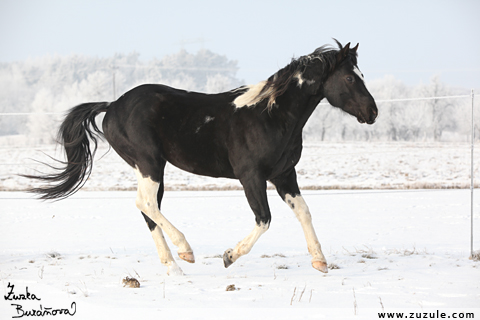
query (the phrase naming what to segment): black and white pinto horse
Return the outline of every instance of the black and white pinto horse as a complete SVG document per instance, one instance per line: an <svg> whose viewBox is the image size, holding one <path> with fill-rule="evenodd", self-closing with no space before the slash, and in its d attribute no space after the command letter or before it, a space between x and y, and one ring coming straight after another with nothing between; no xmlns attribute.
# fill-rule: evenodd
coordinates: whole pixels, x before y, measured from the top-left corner
<svg viewBox="0 0 480 320"><path fill-rule="evenodd" d="M302 129L320 101L325 98L334 106L356 117L360 123L374 124L378 112L375 102L365 86L363 76L357 66L357 46L350 49L350 43L343 47L336 39L339 49L326 46L318 48L311 54L298 58L266 80L255 85L245 86L224 93L210 94L190 92L156 84L141 85L124 94L114 102L88 103L77 106L70 110L59 130L59 140L64 144L67 160L57 173L40 176L26 176L46 182L45 186L30 190L42 195L41 199L60 199L70 196L81 188L90 175L98 138L104 136L113 149L133 168L138 180L137 207L142 213L152 234L161 262L168 267L168 274L183 274L166 243L163 232L167 234L177 248L180 259L194 263L194 254L184 235L166 219L160 209L164 191L164 169L167 162L183 170L200 175L231 178L240 180L249 204L255 215L255 226L252 232L231 249L226 250L223 257L225 268L242 256L248 253L259 238L270 227L271 215L267 199L267 180L273 184L281 197L295 213L303 228L314 269L327 273L327 264L313 227L309 208L302 197L297 183L295 167L300 158L302 149ZM95 124L95 116L106 111L103 123L103 134ZM91 149L90 140L95 145Z"/></svg>

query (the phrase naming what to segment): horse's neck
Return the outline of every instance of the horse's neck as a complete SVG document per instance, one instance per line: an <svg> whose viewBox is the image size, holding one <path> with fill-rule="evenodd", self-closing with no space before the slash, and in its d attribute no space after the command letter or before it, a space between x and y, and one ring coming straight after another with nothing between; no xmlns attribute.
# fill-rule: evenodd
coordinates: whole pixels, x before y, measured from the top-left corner
<svg viewBox="0 0 480 320"><path fill-rule="evenodd" d="M324 97L323 93L319 93L316 95L309 95L305 93L300 88L300 91L293 91L286 90L285 94L290 94L291 98L289 99L278 99L286 101L284 103L280 102L278 107L280 111L294 118L295 126L297 128L303 129L306 123L320 102Z"/></svg>

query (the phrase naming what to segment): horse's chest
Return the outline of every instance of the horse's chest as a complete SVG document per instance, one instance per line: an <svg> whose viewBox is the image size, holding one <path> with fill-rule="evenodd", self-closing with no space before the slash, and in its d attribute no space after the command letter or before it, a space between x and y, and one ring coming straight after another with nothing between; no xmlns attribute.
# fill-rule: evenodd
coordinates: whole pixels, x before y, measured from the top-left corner
<svg viewBox="0 0 480 320"><path fill-rule="evenodd" d="M269 175L269 179L272 179L278 176L296 166L296 165L300 159L301 155L301 148L290 148L275 157L272 162L273 164L271 168L271 172Z"/></svg>

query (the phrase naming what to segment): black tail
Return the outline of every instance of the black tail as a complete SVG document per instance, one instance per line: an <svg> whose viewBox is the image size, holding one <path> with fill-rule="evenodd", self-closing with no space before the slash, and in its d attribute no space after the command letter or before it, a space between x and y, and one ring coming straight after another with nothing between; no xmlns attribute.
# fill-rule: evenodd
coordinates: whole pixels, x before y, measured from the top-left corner
<svg viewBox="0 0 480 320"><path fill-rule="evenodd" d="M93 164L93 160L97 147L97 138L103 138L103 134L97 126L95 122L95 118L99 113L108 111L108 103L103 102L101 103L88 103L79 105L73 108L69 111L58 132L58 142L63 144L67 158L66 162L60 161L64 166L60 168L50 167L60 172L41 176L23 175L25 177L39 180L47 183L47 185L42 187L29 189L29 192L41 194L41 199L63 199L77 192L85 183L90 175ZM90 139L94 145L93 150L90 146Z"/></svg>

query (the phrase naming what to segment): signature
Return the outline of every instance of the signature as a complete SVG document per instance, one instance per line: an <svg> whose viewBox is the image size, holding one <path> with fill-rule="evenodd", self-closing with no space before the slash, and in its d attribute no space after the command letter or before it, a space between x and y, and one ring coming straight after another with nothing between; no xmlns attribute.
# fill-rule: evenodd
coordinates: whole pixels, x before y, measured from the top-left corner
<svg viewBox="0 0 480 320"><path fill-rule="evenodd" d="M9 282L7 287L11 289L10 290L7 295L5 295L3 299L12 301L13 300L36 300L40 301L41 299L36 296L37 295L31 293L28 291L28 287L26 287L25 291L27 292L24 294L15 294L13 290L14 290L14 284L10 284L10 282Z"/></svg>
<svg viewBox="0 0 480 320"><path fill-rule="evenodd" d="M25 293L15 293L14 290L15 284L8 283L9 292L4 296L4 300L9 301L14 301L18 303L11 303L17 313L17 314L11 318L19 318L33 316L37 317L62 315L68 315L73 316L76 312L76 302L72 302L69 308L59 308L45 307L40 304L39 308L35 308L24 310L23 306L16 301L41 301L41 298L37 296L33 293L28 290L28 287L25 288Z"/></svg>

